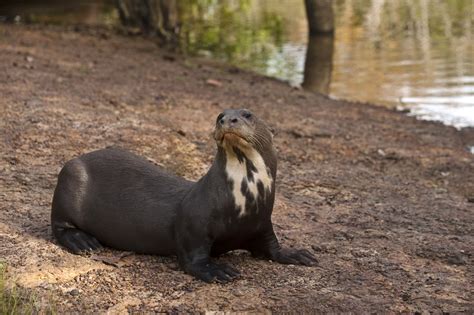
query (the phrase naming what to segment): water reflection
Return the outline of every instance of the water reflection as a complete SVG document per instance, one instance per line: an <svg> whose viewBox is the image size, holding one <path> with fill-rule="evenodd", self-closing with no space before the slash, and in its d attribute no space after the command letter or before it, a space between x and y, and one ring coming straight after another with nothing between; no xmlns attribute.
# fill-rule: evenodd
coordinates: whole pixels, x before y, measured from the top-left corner
<svg viewBox="0 0 474 315"><path fill-rule="evenodd" d="M284 79L295 85L302 84L305 89L330 94L333 98L355 99L394 107L409 108L413 114L425 119L439 119L458 127L473 126L474 64L473 56L474 48L473 34L474 6L473 1L461 0L442 1L438 0L335 0L336 34L334 42L327 38L308 37L303 0L267 1L247 0L247 6L238 10L228 9L224 19L216 8L202 11L198 15L207 21L198 21L198 25L210 25L197 30L194 23L189 23L191 38L187 46L190 53L204 53L270 75ZM218 38L218 46L211 40L214 27L225 34ZM226 7L234 1L222 1L214 5ZM247 35L249 40L238 40L243 34Z"/></svg>
<svg viewBox="0 0 474 315"><path fill-rule="evenodd" d="M300 77L304 59L300 57L305 52L305 39L288 41L288 38L295 34L299 37L306 37L306 25L304 7L300 5L295 7L282 6L279 1L264 0L260 1L250 0L237 1L227 0L215 1L193 0L183 0L186 4L181 6L180 18L182 22L181 34L182 38L182 48L187 54L208 56L220 59L248 69L287 80L297 84L301 83ZM299 19L291 19L288 15L294 14Z"/></svg>
<svg viewBox="0 0 474 315"><path fill-rule="evenodd" d="M304 73L304 77L302 87L310 91L317 92L329 95L332 70L334 43L334 36L328 34L326 35L315 35L309 36L305 60Z"/></svg>
<svg viewBox="0 0 474 315"><path fill-rule="evenodd" d="M348 0L339 2L337 7L339 14L335 61L331 94L336 97L362 100L408 108L416 115L424 119L439 120L458 127L474 126L474 82L470 79L474 75L472 29L473 31L473 1L439 1L435 0L401 1L385 1L381 0L365 1ZM354 73L358 75L349 83L347 78Z"/></svg>

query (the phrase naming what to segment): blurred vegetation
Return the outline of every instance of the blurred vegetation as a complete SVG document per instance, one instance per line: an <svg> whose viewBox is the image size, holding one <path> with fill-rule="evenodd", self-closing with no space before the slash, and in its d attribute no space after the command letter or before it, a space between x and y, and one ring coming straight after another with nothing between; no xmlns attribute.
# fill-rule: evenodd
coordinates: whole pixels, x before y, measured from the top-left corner
<svg viewBox="0 0 474 315"><path fill-rule="evenodd" d="M7 275L6 277L7 269L6 263L0 261L0 310L1 314L32 314L34 309L34 303L29 299L24 299L15 288L9 289L6 287Z"/></svg>
<svg viewBox="0 0 474 315"><path fill-rule="evenodd" d="M182 35L182 44L186 44L188 52L198 52L204 50L215 51L218 56L234 59L243 59L268 54L269 46L281 46L284 42L283 35L287 33L287 28L294 28L294 19L306 19L304 12L304 0L288 0L282 1L266 0L180 0L176 2L179 6ZM429 36L461 36L473 31L474 7L473 1L466 0L337 0L334 2L338 18L337 25L375 27L386 36L409 35L418 33L425 17L428 19ZM31 0L17 1L0 1L0 19L20 22L37 23L72 24L81 23L114 26L120 23L116 2L112 0L93 1L89 0L67 1L52 0L38 1ZM346 11L350 11L350 20L343 18ZM369 21L379 21L375 26Z"/></svg>
<svg viewBox="0 0 474 315"><path fill-rule="evenodd" d="M184 0L179 2L180 6L181 36L181 46L184 51L189 54L207 55L211 54L215 57L229 61L236 64L245 65L252 68L263 70L274 51L283 45L283 28L282 17L274 13L263 12L261 16L254 16L250 0L235 1L229 0Z"/></svg>
<svg viewBox="0 0 474 315"><path fill-rule="evenodd" d="M21 1L12 0L8 1L0 1L0 21L20 23L34 23L45 24L68 25L84 24L93 25L101 25L111 27L117 26L119 22L118 10L116 9L114 0L102 0L98 1L88 0L66 1L56 0L46 0L42 1L30 0L23 0Z"/></svg>
<svg viewBox="0 0 474 315"><path fill-rule="evenodd" d="M304 0L177 0L179 18L179 45L184 54L208 56L265 74L287 80L296 85L303 81L304 58L308 42ZM395 45L389 40L411 39L422 50L426 52L430 49L429 44L434 41L448 45L454 38L465 37L472 40L474 12L473 0L334 0L335 7L337 42L346 44L351 47L359 44L362 39L377 49L382 45ZM118 26L120 22L115 0L94 1L90 0L67 1L49 0L41 2L29 0L19 2L7 1L10 5L0 5L0 19L3 14L14 15L18 11L22 11L20 21L64 23L73 24L79 21L86 23Z"/></svg>
<svg viewBox="0 0 474 315"><path fill-rule="evenodd" d="M9 287L7 286L8 272L7 263L0 261L0 314L4 315L29 314L54 314L56 313L55 309L51 307L51 303L52 299L50 299L45 307L40 307L35 296L28 292L15 286Z"/></svg>

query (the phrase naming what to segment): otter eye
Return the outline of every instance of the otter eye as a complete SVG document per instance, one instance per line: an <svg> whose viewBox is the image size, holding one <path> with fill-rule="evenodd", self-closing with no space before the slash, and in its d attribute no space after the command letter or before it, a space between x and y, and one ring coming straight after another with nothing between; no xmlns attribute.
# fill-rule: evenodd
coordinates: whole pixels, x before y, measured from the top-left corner
<svg viewBox="0 0 474 315"><path fill-rule="evenodd" d="M244 112L243 114L242 112L242 116L247 119L251 118L252 117L252 113L248 112Z"/></svg>
<svg viewBox="0 0 474 315"><path fill-rule="evenodd" d="M216 125L224 116L224 114L222 113L220 113L217 118L216 121Z"/></svg>

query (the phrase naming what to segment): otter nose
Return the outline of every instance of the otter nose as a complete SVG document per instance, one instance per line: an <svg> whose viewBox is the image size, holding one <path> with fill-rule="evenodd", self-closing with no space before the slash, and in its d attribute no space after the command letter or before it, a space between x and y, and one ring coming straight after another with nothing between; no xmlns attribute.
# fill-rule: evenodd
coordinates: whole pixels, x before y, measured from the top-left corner
<svg viewBox="0 0 474 315"><path fill-rule="evenodd" d="M219 120L219 124L224 127L233 127L237 125L240 121L240 117L232 115L225 115Z"/></svg>

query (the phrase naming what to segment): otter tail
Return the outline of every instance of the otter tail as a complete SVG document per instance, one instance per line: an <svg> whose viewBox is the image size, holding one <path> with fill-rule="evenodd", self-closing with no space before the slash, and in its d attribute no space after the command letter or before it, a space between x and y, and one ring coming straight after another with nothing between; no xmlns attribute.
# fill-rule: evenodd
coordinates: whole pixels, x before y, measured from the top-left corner
<svg viewBox="0 0 474 315"><path fill-rule="evenodd" d="M97 250L102 248L102 245L98 242L96 238L76 228L72 227L65 227L58 224L53 223L52 228L53 234L60 244L68 249L72 252L76 254L80 253L80 252Z"/></svg>

